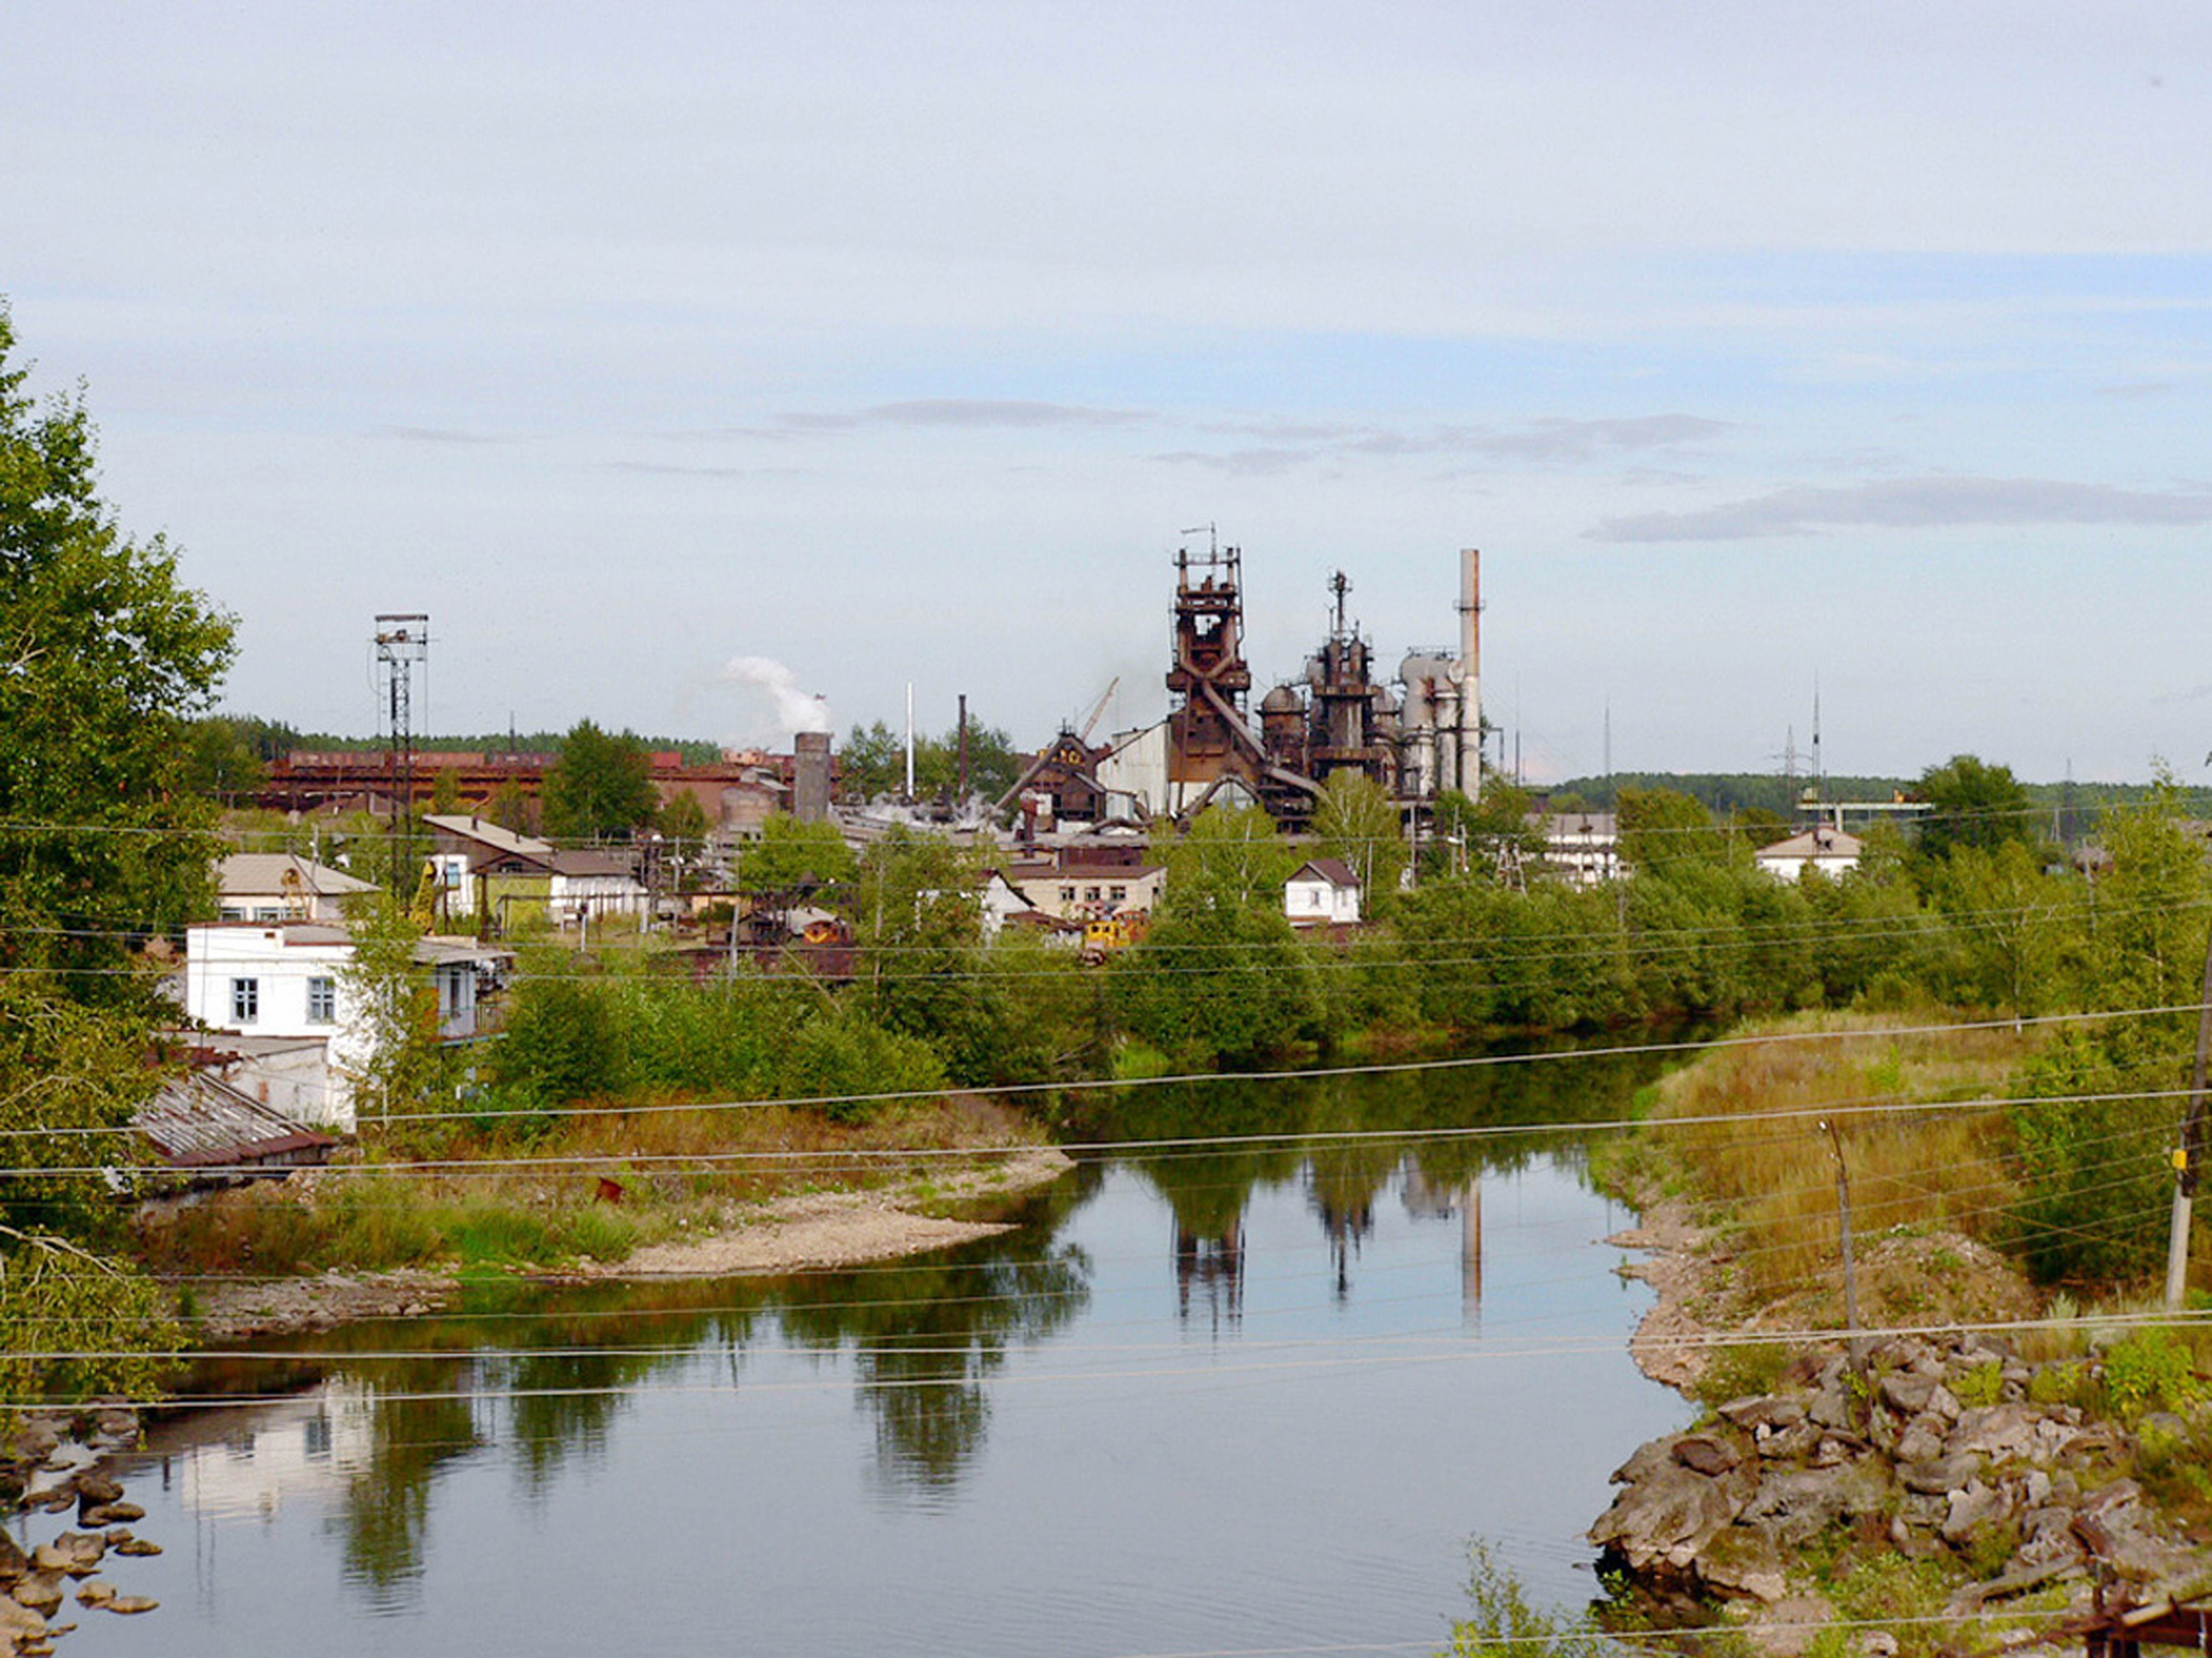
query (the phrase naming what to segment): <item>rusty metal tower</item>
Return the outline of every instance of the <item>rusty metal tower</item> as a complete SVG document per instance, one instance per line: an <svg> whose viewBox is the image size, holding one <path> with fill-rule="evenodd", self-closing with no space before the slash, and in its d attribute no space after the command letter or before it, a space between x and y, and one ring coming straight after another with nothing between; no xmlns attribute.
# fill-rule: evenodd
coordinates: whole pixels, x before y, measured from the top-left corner
<svg viewBox="0 0 2212 1658"><path fill-rule="evenodd" d="M410 837L414 786L414 727L411 706L415 668L420 664L426 677L430 636L428 615L422 613L380 613L374 619L374 643L380 675L385 683L387 746L387 771L392 786L391 808L394 896L404 904L412 895L399 889L399 878L412 867Z"/></svg>

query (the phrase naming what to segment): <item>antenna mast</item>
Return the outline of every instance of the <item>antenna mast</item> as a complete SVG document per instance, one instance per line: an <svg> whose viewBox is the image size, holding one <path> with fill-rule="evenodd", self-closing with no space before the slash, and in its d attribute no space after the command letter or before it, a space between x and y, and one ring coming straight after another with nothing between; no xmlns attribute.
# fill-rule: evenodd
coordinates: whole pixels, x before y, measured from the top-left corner
<svg viewBox="0 0 2212 1658"><path fill-rule="evenodd" d="M385 682L388 780L392 785L392 884L395 896L404 906L413 895L400 889L400 882L412 866L410 839L414 788L415 732L411 709L413 671L416 664L424 665L426 679L429 636L428 616L423 613L380 613L375 616L374 641L380 673Z"/></svg>

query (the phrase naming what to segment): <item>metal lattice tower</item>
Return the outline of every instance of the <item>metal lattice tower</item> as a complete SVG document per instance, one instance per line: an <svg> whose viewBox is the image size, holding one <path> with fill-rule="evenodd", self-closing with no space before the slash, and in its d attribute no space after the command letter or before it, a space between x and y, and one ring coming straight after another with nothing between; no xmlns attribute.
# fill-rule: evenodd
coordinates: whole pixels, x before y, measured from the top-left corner
<svg viewBox="0 0 2212 1658"><path fill-rule="evenodd" d="M396 876L411 865L411 851L408 843L412 810L414 773L414 732L411 707L414 671L418 663L426 670L430 636L427 613L382 613L376 616L374 639L378 669L384 682L389 772L393 784L391 811L395 845L392 866ZM404 903L409 896L394 879L395 893Z"/></svg>

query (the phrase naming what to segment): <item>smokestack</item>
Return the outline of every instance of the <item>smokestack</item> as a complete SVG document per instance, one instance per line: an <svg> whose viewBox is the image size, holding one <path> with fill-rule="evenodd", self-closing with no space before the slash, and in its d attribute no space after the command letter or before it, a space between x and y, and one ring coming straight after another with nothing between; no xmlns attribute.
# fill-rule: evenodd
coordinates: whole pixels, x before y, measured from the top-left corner
<svg viewBox="0 0 2212 1658"><path fill-rule="evenodd" d="M829 814L830 738L827 732L801 732L794 734L794 766L791 813L799 822L808 823L825 821Z"/></svg>
<svg viewBox="0 0 2212 1658"><path fill-rule="evenodd" d="M1479 689L1480 659L1479 621L1480 604L1479 578L1479 549L1463 549L1462 592L1461 601L1461 693L1458 723L1460 752L1457 756L1458 783L1461 790L1471 799L1479 796L1481 758L1481 705Z"/></svg>

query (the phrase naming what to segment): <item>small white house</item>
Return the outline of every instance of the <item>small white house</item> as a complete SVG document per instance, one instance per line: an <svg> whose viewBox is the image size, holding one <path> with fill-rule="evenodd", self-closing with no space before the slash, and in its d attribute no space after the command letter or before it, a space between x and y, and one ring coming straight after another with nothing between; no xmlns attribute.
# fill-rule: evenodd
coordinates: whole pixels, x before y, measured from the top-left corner
<svg viewBox="0 0 2212 1658"><path fill-rule="evenodd" d="M325 922L222 922L187 929L184 1007L188 1017L210 1029L244 1037L289 1055L291 1115L350 1130L356 1122L352 1081L373 1055L373 1036L346 973L355 960L355 943L345 927ZM433 938L417 941L413 958L435 981L441 1040L450 1042L469 1040L478 1033L479 980L506 958L466 940ZM320 1043L323 1076L319 1092L297 1077L303 1042Z"/></svg>
<svg viewBox="0 0 2212 1658"><path fill-rule="evenodd" d="M1856 868L1864 847L1862 841L1839 829L1825 826L1818 826L1760 849L1754 854L1758 865L1786 882L1797 883L1807 869L1818 869L1832 879Z"/></svg>
<svg viewBox="0 0 2212 1658"><path fill-rule="evenodd" d="M1285 890L1285 914L1293 926L1353 925L1360 921L1360 882L1350 867L1340 859L1325 858L1309 860L1287 880Z"/></svg>
<svg viewBox="0 0 2212 1658"><path fill-rule="evenodd" d="M342 920L346 899L377 890L372 884L297 854L239 853L221 859L216 867L220 920L255 921L307 920L334 922Z"/></svg>

